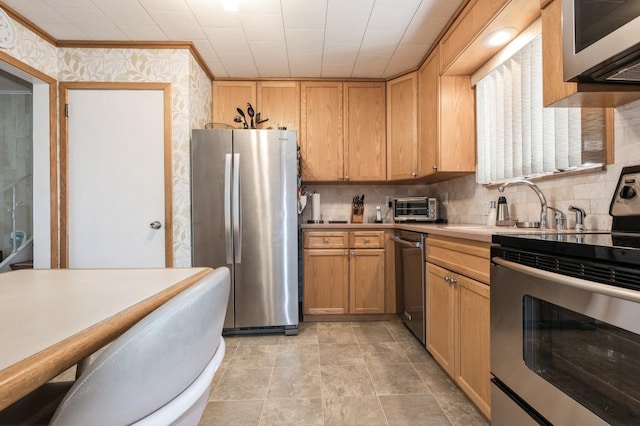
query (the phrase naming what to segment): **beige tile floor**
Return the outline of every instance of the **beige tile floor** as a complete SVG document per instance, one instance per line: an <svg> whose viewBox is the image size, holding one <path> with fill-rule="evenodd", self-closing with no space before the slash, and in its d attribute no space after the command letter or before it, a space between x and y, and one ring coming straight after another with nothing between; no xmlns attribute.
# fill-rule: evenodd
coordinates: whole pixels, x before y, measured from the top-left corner
<svg viewBox="0 0 640 426"><path fill-rule="evenodd" d="M226 356L214 379L210 399L200 425L429 425L488 425L486 421L439 367L428 353L399 320L379 322L317 323L301 323L298 336L269 335L255 336L230 336L225 338L227 346Z"/></svg>

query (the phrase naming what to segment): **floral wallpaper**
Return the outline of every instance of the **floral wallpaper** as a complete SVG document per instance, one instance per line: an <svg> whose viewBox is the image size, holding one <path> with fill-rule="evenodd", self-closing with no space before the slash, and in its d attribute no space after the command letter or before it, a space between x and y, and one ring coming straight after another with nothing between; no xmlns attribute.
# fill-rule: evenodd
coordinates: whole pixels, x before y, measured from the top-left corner
<svg viewBox="0 0 640 426"><path fill-rule="evenodd" d="M19 23L14 20L14 26L16 27L17 39L17 43L12 47L4 51L9 55L42 72L53 78L57 78L58 60L56 51L56 47L51 44Z"/></svg>
<svg viewBox="0 0 640 426"><path fill-rule="evenodd" d="M184 266L191 266L191 223L190 219L191 211L190 186L190 130L189 137L183 146L174 146L174 169L173 174L174 196L174 221L178 218L188 226L174 227L174 255L176 259L176 266L178 266L177 259L188 261ZM189 110L190 129L203 128L205 124L211 121L212 95L212 87L210 79L192 55L189 55L190 76L189 85Z"/></svg>
<svg viewBox="0 0 640 426"><path fill-rule="evenodd" d="M190 232L190 172L189 167L190 133L191 127L201 127L210 120L211 98L211 81L187 49L61 48L57 48L16 22L19 43L6 51L10 55L38 70L60 81L141 82L171 82L172 137L173 147L172 153L173 211L174 266L182 267L191 265Z"/></svg>

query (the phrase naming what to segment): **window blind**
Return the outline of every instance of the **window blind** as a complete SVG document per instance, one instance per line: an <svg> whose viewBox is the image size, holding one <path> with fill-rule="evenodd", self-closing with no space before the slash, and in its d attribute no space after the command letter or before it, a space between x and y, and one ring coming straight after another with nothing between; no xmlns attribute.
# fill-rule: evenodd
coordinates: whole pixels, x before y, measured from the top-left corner
<svg viewBox="0 0 640 426"><path fill-rule="evenodd" d="M519 177L525 177L568 168L582 163L582 114L580 108L543 108L542 91L542 51L541 36L539 35L509 58L476 83L477 133L477 182L484 184L503 181ZM595 112L602 114L602 110Z"/></svg>

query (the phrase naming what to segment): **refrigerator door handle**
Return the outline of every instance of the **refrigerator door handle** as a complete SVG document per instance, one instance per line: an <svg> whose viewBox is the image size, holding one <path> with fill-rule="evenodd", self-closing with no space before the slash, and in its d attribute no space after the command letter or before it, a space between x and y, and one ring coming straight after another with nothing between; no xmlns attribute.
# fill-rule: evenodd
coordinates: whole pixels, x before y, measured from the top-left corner
<svg viewBox="0 0 640 426"><path fill-rule="evenodd" d="M233 196L232 194L233 204L232 208L233 216L234 243L235 257L235 263L240 264L242 256L242 226L240 222L241 214L240 182L240 154L235 152L233 160Z"/></svg>
<svg viewBox="0 0 640 426"><path fill-rule="evenodd" d="M231 229L231 182L232 160L231 154L225 154L225 178L224 201L224 232L225 238L226 258L227 264L233 264Z"/></svg>

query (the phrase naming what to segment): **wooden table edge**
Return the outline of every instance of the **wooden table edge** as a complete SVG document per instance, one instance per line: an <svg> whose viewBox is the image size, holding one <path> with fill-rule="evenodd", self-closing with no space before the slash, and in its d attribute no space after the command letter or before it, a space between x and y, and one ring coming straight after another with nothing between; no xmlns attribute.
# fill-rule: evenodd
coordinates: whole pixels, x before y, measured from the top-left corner
<svg viewBox="0 0 640 426"><path fill-rule="evenodd" d="M80 332L5 369L0 372L0 411L60 374L114 340L151 312L178 294L191 286L214 269L204 267L203 269L167 288L161 292L142 301L113 316L102 321Z"/></svg>

